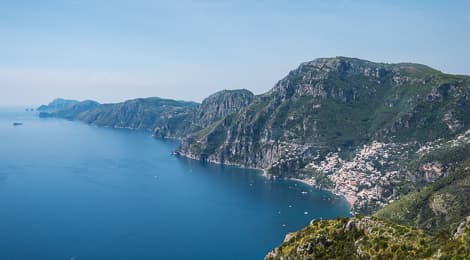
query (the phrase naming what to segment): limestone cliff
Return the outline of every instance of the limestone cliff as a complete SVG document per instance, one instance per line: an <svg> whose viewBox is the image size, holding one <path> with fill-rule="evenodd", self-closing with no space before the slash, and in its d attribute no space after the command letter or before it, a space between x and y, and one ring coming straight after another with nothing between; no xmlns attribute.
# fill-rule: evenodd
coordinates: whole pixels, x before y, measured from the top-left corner
<svg viewBox="0 0 470 260"><path fill-rule="evenodd" d="M450 140L462 134L468 129L470 122L470 77L446 74L423 65L407 63L391 64L377 63L353 58L338 57L317 59L302 64L277 83L271 90L256 97L237 113L232 113L183 139L178 152L193 159L265 169L271 176L300 178L335 191L341 194L367 198L360 206L362 212L373 212L389 200L397 198L411 188L423 185L440 177L440 173L427 171L425 178L419 177L419 171L410 170L401 162L414 160L415 152L428 143L437 140ZM318 166L326 163L336 156L342 164L328 172L320 171ZM378 145L389 152L389 157L368 155L368 150ZM371 184L369 193L360 194L368 180ZM335 183L338 179L350 186L339 189ZM354 169L355 175L341 174ZM375 178L381 182L369 181ZM370 156L366 161L362 156ZM413 185L408 180L415 180Z"/></svg>

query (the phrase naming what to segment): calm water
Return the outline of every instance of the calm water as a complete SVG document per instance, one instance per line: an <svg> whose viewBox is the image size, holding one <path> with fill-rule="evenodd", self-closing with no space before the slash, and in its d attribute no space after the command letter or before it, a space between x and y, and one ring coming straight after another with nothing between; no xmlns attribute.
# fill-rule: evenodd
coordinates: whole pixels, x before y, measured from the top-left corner
<svg viewBox="0 0 470 260"><path fill-rule="evenodd" d="M57 119L38 119L34 113L2 109L0 116L0 259L215 259L260 259L271 249L281 243L286 233L307 225L312 218L331 218L348 215L348 207L345 201L326 192L314 190L302 184L288 181L267 181L257 171L204 164L199 162L171 156L170 152L177 146L177 142L157 140L145 133L123 130L101 129L74 122ZM12 126L13 121L22 121L24 126Z"/></svg>

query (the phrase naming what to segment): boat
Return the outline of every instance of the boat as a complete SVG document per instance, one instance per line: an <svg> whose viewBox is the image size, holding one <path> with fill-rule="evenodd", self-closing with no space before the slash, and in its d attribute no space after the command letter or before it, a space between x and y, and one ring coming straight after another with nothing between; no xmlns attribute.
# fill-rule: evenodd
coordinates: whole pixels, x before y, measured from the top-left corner
<svg viewBox="0 0 470 260"><path fill-rule="evenodd" d="M19 122L15 122L14 121L13 126L19 126L23 124L24 123Z"/></svg>

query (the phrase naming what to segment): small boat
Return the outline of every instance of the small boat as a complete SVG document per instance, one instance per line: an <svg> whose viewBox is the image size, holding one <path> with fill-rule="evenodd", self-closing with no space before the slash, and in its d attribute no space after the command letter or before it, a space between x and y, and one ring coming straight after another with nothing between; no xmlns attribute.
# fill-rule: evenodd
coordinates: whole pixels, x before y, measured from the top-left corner
<svg viewBox="0 0 470 260"><path fill-rule="evenodd" d="M19 126L23 124L24 123L19 122L15 122L14 121L13 126Z"/></svg>

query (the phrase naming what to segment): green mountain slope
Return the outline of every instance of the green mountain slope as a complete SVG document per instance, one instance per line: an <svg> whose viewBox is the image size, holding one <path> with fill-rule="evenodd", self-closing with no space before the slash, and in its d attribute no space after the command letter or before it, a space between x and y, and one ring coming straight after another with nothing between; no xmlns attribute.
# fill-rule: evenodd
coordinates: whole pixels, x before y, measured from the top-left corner
<svg viewBox="0 0 470 260"><path fill-rule="evenodd" d="M302 64L277 83L269 92L255 97L253 101L237 113L231 114L184 139L178 151L182 155L201 160L265 169L270 176L303 179L317 186L330 189L337 193L348 196L354 205L353 212L370 213L411 190L420 187L441 177L444 173L433 176L420 176L421 172L409 168L408 162L416 160L417 152L424 146L438 139L450 140L464 133L470 123L470 77L446 74L423 65L407 63L391 64L377 63L353 58L338 57L317 59Z"/></svg>
<svg viewBox="0 0 470 260"><path fill-rule="evenodd" d="M138 99L115 104L99 104L93 101L73 102L58 100L43 108L42 116L52 116L82 121L97 126L148 130L158 137L174 137L182 139L177 154L200 160L264 169L267 176L275 178L296 178L346 197L352 206L353 218L313 222L309 227L287 237L285 243L267 255L267 259L361 259L420 258L429 259L470 258L470 77L446 74L424 65L408 63L386 64L344 57L318 59L303 63L275 85L270 91L256 96L246 90L220 91L210 96L200 104L156 98ZM359 215L373 215L365 218Z"/></svg>
<svg viewBox="0 0 470 260"><path fill-rule="evenodd" d="M437 150L435 155L446 160L452 165L448 175L427 186L407 195L378 211L375 215L379 217L388 219L398 223L416 226L426 230L436 232L436 231L454 229L465 217L470 216L470 145L451 149L446 153Z"/></svg>
<svg viewBox="0 0 470 260"><path fill-rule="evenodd" d="M103 127L138 129L154 132L158 130L160 131L155 133L163 137L179 137L186 132L191 122L193 111L197 108L198 104L193 102L177 101L168 99L154 98L140 98L119 103L109 104L100 104L94 101L86 101L78 102L62 108L53 110L46 107L45 112L40 113L40 117L57 117L72 120L79 120L88 124Z"/></svg>
<svg viewBox="0 0 470 260"><path fill-rule="evenodd" d="M69 101L61 99L56 99L48 105L41 106L40 117L57 117L72 120L79 120L88 124L103 127L139 129L150 131L157 137L182 138L188 134L202 129L228 115L240 110L247 105L254 99L254 95L250 91L242 89L243 90L225 90L215 93L207 98L200 104L193 102L179 101L154 97L155 98L140 98L119 103L107 104L100 104L94 101Z"/></svg>
<svg viewBox="0 0 470 260"><path fill-rule="evenodd" d="M319 151L335 151L339 148L349 150L374 139L401 141L428 141L452 135L463 130L463 126L470 122L470 105L467 101L470 94L470 77L448 75L422 65L414 64L384 64L349 58L338 57L321 59L301 64L297 69L292 71L270 91L258 97L235 116L205 130L206 134L195 133L195 141L186 143L180 149L182 153L188 153L205 160L204 155L211 160L226 163L234 163L252 167L268 168L272 171L282 175L296 170L307 164L311 158L310 154ZM208 144L212 149L205 148L208 131L231 133L217 143ZM273 165L286 155L284 150L295 153L296 157L295 161L277 165Z"/></svg>
<svg viewBox="0 0 470 260"><path fill-rule="evenodd" d="M178 123L188 121L191 115L191 111L198 105L196 103L157 98L146 98L142 99L129 100L121 103L113 104L104 104L94 109L80 114L76 118L86 123L99 126L119 128L142 129L152 131L158 126L167 126L167 136L175 136L179 130L184 128L178 127Z"/></svg>

